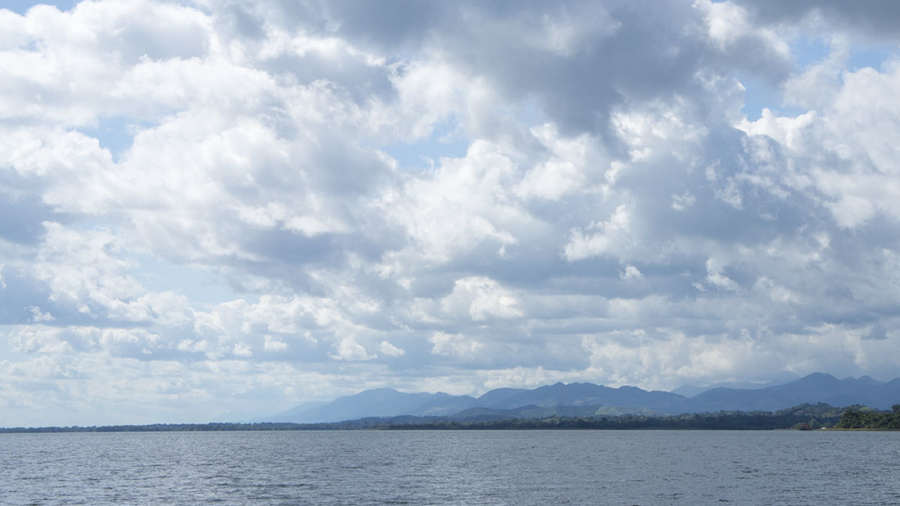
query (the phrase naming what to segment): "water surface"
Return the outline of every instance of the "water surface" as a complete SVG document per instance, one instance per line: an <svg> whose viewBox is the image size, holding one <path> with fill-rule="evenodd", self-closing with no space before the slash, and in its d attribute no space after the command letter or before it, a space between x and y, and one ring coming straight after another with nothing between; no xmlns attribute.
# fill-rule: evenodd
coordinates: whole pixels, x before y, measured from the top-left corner
<svg viewBox="0 0 900 506"><path fill-rule="evenodd" d="M0 434L0 505L199 505L371 505L394 504L429 505L469 504L478 505L583 504L637 505L758 504L780 505L865 504L900 504L900 433L893 432L601 431L345 431L337 432L219 432Z"/></svg>

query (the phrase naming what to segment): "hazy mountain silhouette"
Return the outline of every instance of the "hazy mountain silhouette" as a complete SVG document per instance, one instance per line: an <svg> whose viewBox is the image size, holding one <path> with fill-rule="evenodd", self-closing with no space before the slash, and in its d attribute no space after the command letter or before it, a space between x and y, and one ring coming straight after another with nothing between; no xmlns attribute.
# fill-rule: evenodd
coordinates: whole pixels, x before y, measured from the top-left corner
<svg viewBox="0 0 900 506"><path fill-rule="evenodd" d="M478 399L481 407L497 409L509 409L531 405L540 407L594 405L640 407L667 412L684 400L683 396L669 392L653 391L649 392L639 388L627 386L614 388L586 383L575 383L569 384L558 383L529 390L524 390L498 399L489 392Z"/></svg>
<svg viewBox="0 0 900 506"><path fill-rule="evenodd" d="M724 410L777 410L804 403L816 403L821 402L836 406L846 406L858 404L881 409L889 409L894 404L900 403L900 378L887 382L880 382L869 377L838 379L828 374L814 373L807 376L785 384L754 390L742 390L726 388L717 388L704 392L686 400L682 405L685 412L700 412Z"/></svg>
<svg viewBox="0 0 900 506"><path fill-rule="evenodd" d="M691 385L684 385L673 390L672 393L680 394L686 397L693 397L707 391L717 388L724 388L744 390L751 390L762 389L767 387L780 385L794 381L800 378L798 375L786 372L781 374L775 379L765 382L723 382L703 387Z"/></svg>
<svg viewBox="0 0 900 506"><path fill-rule="evenodd" d="M476 399L468 396L453 396L443 393L405 393L389 388L381 388L372 390L367 390L354 395L342 397L324 405L308 409L299 409L302 405L269 418L265 421L305 423L332 422L369 417L387 417L411 414L418 415L432 415L437 416L455 413L473 406Z"/></svg>
<svg viewBox="0 0 900 506"><path fill-rule="evenodd" d="M604 414L675 414L695 412L740 411L773 411L807 403L813 404L821 402L836 406L863 405L880 409L889 409L894 404L900 404L900 378L887 382L880 382L869 377L838 379L828 374L815 373L796 380L763 388L748 389L719 387L704 391L692 397L661 391L650 391L628 386L614 388L587 383L557 384L530 389L503 388L490 391L478 398L437 393L404 393L388 388L363 391L358 394L339 398L324 405L305 404L266 419L270 421L306 423L331 422L369 417L416 416L446 416L488 419L561 415L568 412L570 416L588 416Z"/></svg>

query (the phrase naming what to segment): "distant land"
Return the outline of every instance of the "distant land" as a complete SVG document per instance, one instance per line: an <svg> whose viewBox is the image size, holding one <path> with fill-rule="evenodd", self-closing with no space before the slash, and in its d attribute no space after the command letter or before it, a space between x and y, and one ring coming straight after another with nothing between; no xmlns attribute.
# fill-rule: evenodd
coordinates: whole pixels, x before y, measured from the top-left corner
<svg viewBox="0 0 900 506"><path fill-rule="evenodd" d="M71 427L3 427L0 417L0 433L217 431L298 430L373 430L411 429L426 430L580 429L685 429L730 430L814 429L821 428L874 430L900 430L900 378L885 382L868 377L839 379L827 374L815 373L805 377L764 387L736 388L717 386L690 397L673 392L649 391L629 386L614 388L586 383L557 384L531 389L504 388L492 390L479 397L455 396L444 393L405 393L387 388L368 390L329 402L303 404L272 417L248 423L166 424Z"/></svg>
<svg viewBox="0 0 900 506"><path fill-rule="evenodd" d="M774 379L766 382L724 382L702 387L691 385L684 385L671 391L686 397L693 397L709 390L716 388L726 388L748 390L762 389L767 387L780 385L794 381L800 378L800 376L792 373L785 372Z"/></svg>
<svg viewBox="0 0 900 506"><path fill-rule="evenodd" d="M678 415L650 416L639 414L614 415L606 416L598 413L597 406L543 408L532 406L499 412L475 412L445 416L409 416L364 418L339 422L302 424L294 423L232 423L132 425L75 427L0 428L0 433L43 433L76 432L111 433L120 432L208 432L231 431L332 431L355 430L775 430L782 429L809 430L831 428L845 430L900 430L900 405L894 405L892 411L880 411L861 406L841 408L821 403L815 405L805 404L773 412L722 411L715 413L695 413Z"/></svg>
<svg viewBox="0 0 900 506"><path fill-rule="evenodd" d="M314 424L339 422L366 418L417 417L451 417L455 420L494 420L510 418L544 418L550 416L620 416L627 415L660 416L727 411L760 412L773 412L799 405L824 403L833 406L862 406L889 411L892 405L900 403L900 377L885 383L868 377L838 379L829 374L814 373L798 379L780 379L764 385L748 384L733 384L703 390L696 387L683 387L675 392L649 391L630 386L614 388L587 383L554 384L531 389L500 388L488 392L479 397L450 395L445 393L405 393L389 388L368 390L326 403L304 404L270 417L262 418L257 422Z"/></svg>

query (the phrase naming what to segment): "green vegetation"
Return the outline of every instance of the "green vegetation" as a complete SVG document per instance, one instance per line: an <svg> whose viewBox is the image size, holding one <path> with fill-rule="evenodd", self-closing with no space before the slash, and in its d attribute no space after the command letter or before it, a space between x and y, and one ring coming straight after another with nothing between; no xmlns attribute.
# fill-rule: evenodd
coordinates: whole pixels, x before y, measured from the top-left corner
<svg viewBox="0 0 900 506"><path fill-rule="evenodd" d="M774 412L726 412L664 416L631 415L613 416L606 415L584 416L555 415L539 418L514 418L483 420L467 420L450 417L428 417L406 416L387 418L370 418L334 423L301 424L287 423L251 423L169 424L106 426L90 427L0 428L0 433L105 432L163 432L325 430L504 430L529 429L576 430L580 429L611 430L685 429L690 430L754 430L795 429L806 430L834 426L850 414L869 413L856 406L845 410L820 403L816 405L805 404ZM894 420L900 418L897 414L900 406L895 406Z"/></svg>
<svg viewBox="0 0 900 506"><path fill-rule="evenodd" d="M809 427L814 428L830 427L840 419L842 409L820 403L816 405L805 404L775 412L743 412L739 411L668 416L651 416L639 415L576 417L556 416L540 419L525 419L521 418L484 421L425 420L411 423L390 423L373 428L392 430L494 430L539 429L573 430L582 429L609 430L771 430Z"/></svg>
<svg viewBox="0 0 900 506"><path fill-rule="evenodd" d="M866 408L855 409L852 407L845 410L835 428L848 429L892 430L900 430L900 404L892 405L892 411L888 412L877 411Z"/></svg>

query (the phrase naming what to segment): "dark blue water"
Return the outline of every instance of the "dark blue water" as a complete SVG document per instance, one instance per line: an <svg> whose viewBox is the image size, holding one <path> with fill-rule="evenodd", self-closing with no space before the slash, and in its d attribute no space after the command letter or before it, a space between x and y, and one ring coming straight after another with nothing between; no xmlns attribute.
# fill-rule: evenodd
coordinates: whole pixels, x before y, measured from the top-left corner
<svg viewBox="0 0 900 506"><path fill-rule="evenodd" d="M557 431L360 432L250 432L72 434L0 434L0 505L198 505L330 505L391 504L436 505L455 504L498 505L579 504L648 505L746 504L751 505L900 504L900 433L801 432L641 431Z"/></svg>

